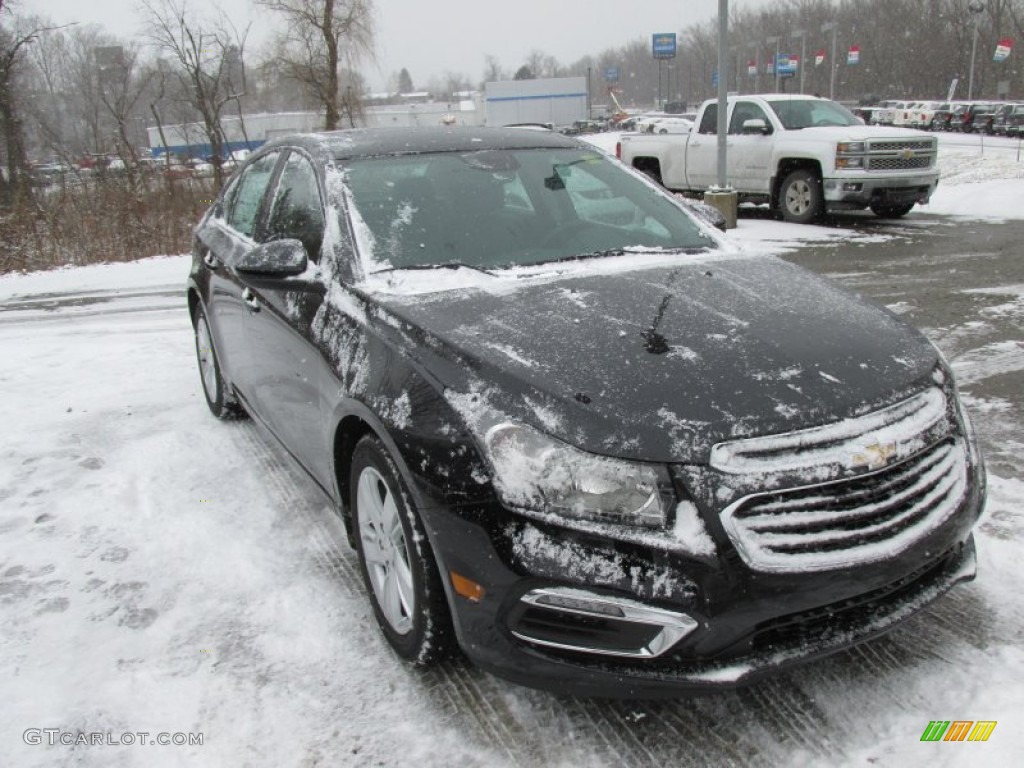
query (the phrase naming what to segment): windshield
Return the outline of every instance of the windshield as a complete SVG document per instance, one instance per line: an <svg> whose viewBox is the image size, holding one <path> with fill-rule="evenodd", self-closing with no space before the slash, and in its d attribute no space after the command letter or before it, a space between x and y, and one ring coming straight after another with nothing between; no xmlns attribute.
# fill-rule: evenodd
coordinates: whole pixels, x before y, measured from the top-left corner
<svg viewBox="0 0 1024 768"><path fill-rule="evenodd" d="M769 101L771 107L787 130L797 130L809 127L832 126L853 126L862 125L863 121L858 118L845 108L837 103L826 100L795 99L786 101L778 100Z"/></svg>
<svg viewBox="0 0 1024 768"><path fill-rule="evenodd" d="M346 179L355 211L353 218L362 220L360 244L369 271L452 265L487 269L548 262L587 256L616 255L628 249L688 249L714 247L716 243L676 202L603 155L588 149L489 150L376 157L347 161Z"/></svg>

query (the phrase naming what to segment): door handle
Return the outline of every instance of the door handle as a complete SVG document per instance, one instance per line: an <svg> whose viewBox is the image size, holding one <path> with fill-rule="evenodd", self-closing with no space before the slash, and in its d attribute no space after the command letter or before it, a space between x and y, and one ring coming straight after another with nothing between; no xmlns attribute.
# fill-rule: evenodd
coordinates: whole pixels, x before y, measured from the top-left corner
<svg viewBox="0 0 1024 768"><path fill-rule="evenodd" d="M216 270L220 264L219 260L215 257L214 257L212 253L208 251L205 255L203 259L205 265L212 270Z"/></svg>
<svg viewBox="0 0 1024 768"><path fill-rule="evenodd" d="M248 287L243 290L242 296L243 300L250 309L254 311L259 311L260 307L260 302L258 298Z"/></svg>

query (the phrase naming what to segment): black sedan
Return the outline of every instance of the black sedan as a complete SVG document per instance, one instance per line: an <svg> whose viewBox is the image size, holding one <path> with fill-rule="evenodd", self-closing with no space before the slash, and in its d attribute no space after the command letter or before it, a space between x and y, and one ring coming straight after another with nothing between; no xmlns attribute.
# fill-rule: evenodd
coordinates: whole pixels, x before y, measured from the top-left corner
<svg viewBox="0 0 1024 768"><path fill-rule="evenodd" d="M523 684L601 696L649 696L738 683L877 635L975 573L972 530L985 498L983 466L949 368L933 346L896 316L772 256L743 254L652 182L582 142L552 133L509 129L422 128L341 132L279 139L261 148L235 175L196 229L188 296L202 383L210 410L220 419L250 414L321 487L350 531L381 631L401 658L428 665L459 648L479 666Z"/></svg>

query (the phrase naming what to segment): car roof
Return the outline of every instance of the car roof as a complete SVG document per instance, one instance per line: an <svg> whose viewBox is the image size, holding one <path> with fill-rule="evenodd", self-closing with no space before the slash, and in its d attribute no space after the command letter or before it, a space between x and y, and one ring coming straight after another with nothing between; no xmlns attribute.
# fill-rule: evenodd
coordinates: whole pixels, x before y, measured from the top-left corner
<svg viewBox="0 0 1024 768"><path fill-rule="evenodd" d="M529 131L513 128L450 126L366 128L294 135L280 138L268 143L267 148L282 146L301 146L316 154L325 153L338 160L365 157L442 152L474 151L504 149L565 148L594 148L589 145L553 132Z"/></svg>

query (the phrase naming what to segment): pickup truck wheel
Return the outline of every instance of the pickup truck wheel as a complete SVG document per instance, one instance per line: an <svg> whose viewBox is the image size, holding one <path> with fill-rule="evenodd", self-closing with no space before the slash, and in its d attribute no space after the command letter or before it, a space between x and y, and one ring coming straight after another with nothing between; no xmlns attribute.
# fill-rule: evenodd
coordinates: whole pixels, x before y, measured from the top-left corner
<svg viewBox="0 0 1024 768"><path fill-rule="evenodd" d="M795 223L811 223L817 220L824 211L824 203L821 180L816 174L808 170L800 169L789 174L782 183L779 198L779 208L784 220Z"/></svg>
<svg viewBox="0 0 1024 768"><path fill-rule="evenodd" d="M872 203L870 207L873 213L880 217L889 219L900 218L909 213L914 206L914 203L905 204L881 203Z"/></svg>

